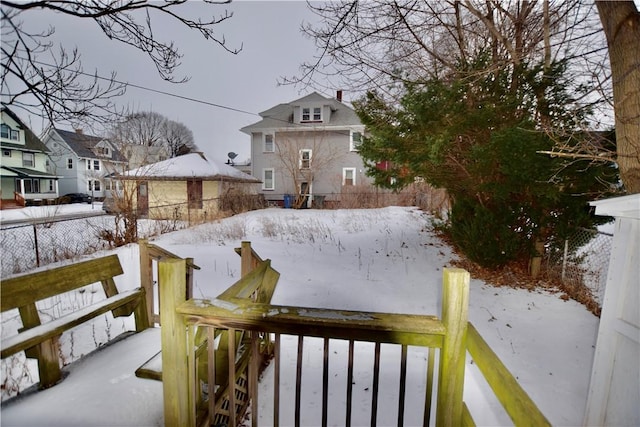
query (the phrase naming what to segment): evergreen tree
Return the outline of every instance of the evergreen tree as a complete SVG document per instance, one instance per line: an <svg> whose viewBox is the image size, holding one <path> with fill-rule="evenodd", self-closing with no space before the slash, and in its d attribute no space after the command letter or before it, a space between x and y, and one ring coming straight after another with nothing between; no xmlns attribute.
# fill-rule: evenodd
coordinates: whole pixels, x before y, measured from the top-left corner
<svg viewBox="0 0 640 427"><path fill-rule="evenodd" d="M553 149L555 133L562 134L580 124L586 111L578 112L571 111L570 85L564 77L564 64L559 63L546 70L523 63L518 66L499 68L487 73L490 57L480 52L475 62L461 65L457 74L424 82L407 84L399 105L389 105L373 91L355 105L357 112L370 133L361 146L360 151L368 166L368 171L380 186L401 187L421 177L432 185L447 189L452 201L448 231L454 243L471 259L485 266L498 266L513 261L526 263L533 254L536 241L550 244L563 238L576 227L593 227L596 220L589 213L587 202L610 189L602 182L610 182L616 170L607 166L592 166L586 169L583 164L543 155L538 152ZM573 145L590 136L584 133L568 141ZM383 169L376 166L380 161L388 161L391 167Z"/></svg>

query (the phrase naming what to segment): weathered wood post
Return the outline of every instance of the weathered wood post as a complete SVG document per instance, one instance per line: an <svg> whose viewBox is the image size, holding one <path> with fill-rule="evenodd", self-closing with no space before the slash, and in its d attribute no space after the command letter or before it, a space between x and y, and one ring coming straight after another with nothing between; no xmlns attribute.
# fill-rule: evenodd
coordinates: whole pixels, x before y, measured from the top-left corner
<svg viewBox="0 0 640 427"><path fill-rule="evenodd" d="M248 241L241 241L241 253L240 251L241 258L241 277L243 277L249 273L253 268L251 243Z"/></svg>
<svg viewBox="0 0 640 427"><path fill-rule="evenodd" d="M158 319L155 318L154 311L154 295L152 271L152 259L149 253L148 243L148 239L140 239L139 242L140 276L140 281L141 287L145 290L146 298L146 305L148 314L148 318L152 324L154 323L158 323Z"/></svg>
<svg viewBox="0 0 640 427"><path fill-rule="evenodd" d="M166 426L191 426L196 423L191 416L193 403L190 398L187 347L187 326L182 316L176 313L176 307L185 301L186 259L164 259L158 262L159 274L159 291L161 303L161 310L160 314L162 347L163 371L162 375L164 406L164 421Z"/></svg>
<svg viewBox="0 0 640 427"><path fill-rule="evenodd" d="M442 320L446 330L442 348L440 352L440 369L438 377L438 388L436 426L461 426L463 392L466 350L466 340L468 320L469 287L470 275L466 270L455 268L445 268L443 275Z"/></svg>

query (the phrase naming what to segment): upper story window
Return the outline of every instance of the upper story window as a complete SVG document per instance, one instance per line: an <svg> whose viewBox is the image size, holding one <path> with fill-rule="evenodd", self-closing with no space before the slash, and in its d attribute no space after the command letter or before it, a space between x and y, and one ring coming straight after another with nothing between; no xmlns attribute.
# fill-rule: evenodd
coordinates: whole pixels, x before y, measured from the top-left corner
<svg viewBox="0 0 640 427"><path fill-rule="evenodd" d="M93 163L93 169L96 170L100 170L100 161L98 160L94 160Z"/></svg>
<svg viewBox="0 0 640 427"><path fill-rule="evenodd" d="M73 169L73 158L68 158L67 161L67 169Z"/></svg>
<svg viewBox="0 0 640 427"><path fill-rule="evenodd" d="M303 107L302 110L301 122L322 122L322 107Z"/></svg>
<svg viewBox="0 0 640 427"><path fill-rule="evenodd" d="M3 123L0 127L0 137L2 138L9 139L13 141L18 141L19 139L19 131L14 129L11 129L8 125Z"/></svg>
<svg viewBox="0 0 640 427"><path fill-rule="evenodd" d="M307 149L300 150L299 168L302 169L310 169L311 167L312 154L312 150L308 149Z"/></svg>
<svg viewBox="0 0 640 427"><path fill-rule="evenodd" d="M34 153L23 152L23 167L34 167L35 163L35 157Z"/></svg>
<svg viewBox="0 0 640 427"><path fill-rule="evenodd" d="M274 134L263 134L263 151L266 152L274 152Z"/></svg>
<svg viewBox="0 0 640 427"><path fill-rule="evenodd" d="M11 150L5 149L3 149L2 152L2 156L5 157L11 157Z"/></svg>
<svg viewBox="0 0 640 427"><path fill-rule="evenodd" d="M97 154L104 156L110 157L111 155L111 151L109 147L97 147L96 152L97 150Z"/></svg>
<svg viewBox="0 0 640 427"><path fill-rule="evenodd" d="M351 131L350 134L350 151L358 151L360 146L362 142L362 134L361 132Z"/></svg>

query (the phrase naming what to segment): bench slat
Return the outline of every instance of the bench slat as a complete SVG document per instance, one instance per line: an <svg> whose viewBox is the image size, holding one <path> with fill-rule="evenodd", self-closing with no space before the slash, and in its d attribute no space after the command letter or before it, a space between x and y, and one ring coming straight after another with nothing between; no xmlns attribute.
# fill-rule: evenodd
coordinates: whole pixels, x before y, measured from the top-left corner
<svg viewBox="0 0 640 427"><path fill-rule="evenodd" d="M92 318L134 301L137 299L144 300L144 291L141 287L133 290L123 292L119 294L101 301L59 318L20 333L2 340L1 358L4 358L20 351L23 351L60 334L65 331L83 323Z"/></svg>
<svg viewBox="0 0 640 427"><path fill-rule="evenodd" d="M4 279L2 283L0 304L2 312L19 307L91 284L108 280L115 276L124 274L117 255L111 255L106 257L98 258L82 262L12 278Z"/></svg>

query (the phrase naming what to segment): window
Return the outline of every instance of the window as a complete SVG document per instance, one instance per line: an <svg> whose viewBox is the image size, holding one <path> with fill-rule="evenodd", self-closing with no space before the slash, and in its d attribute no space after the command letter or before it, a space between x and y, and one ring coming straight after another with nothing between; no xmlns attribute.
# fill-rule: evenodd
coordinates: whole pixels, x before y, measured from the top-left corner
<svg viewBox="0 0 640 427"><path fill-rule="evenodd" d="M317 122L322 122L322 107L312 107L314 108L307 107L303 107L302 110L301 122L308 122L312 121Z"/></svg>
<svg viewBox="0 0 640 427"><path fill-rule="evenodd" d="M274 171L273 167L268 169L263 169L263 173L262 182L263 180L262 189L265 190L274 190L275 188L275 180Z"/></svg>
<svg viewBox="0 0 640 427"><path fill-rule="evenodd" d="M88 159L86 160L87 170L91 170L91 160Z"/></svg>
<svg viewBox="0 0 640 427"><path fill-rule="evenodd" d="M94 191L101 191L101 182L98 180L94 180Z"/></svg>
<svg viewBox="0 0 640 427"><path fill-rule="evenodd" d="M311 167L312 154L312 150L308 149L304 149L300 151L299 169L310 169Z"/></svg>
<svg viewBox="0 0 640 427"><path fill-rule="evenodd" d="M31 153L23 152L23 167L34 167L35 163L35 158L34 153Z"/></svg>
<svg viewBox="0 0 640 427"><path fill-rule="evenodd" d="M360 144L361 146L362 140L362 133L360 132L351 131L350 134L350 151L358 151Z"/></svg>
<svg viewBox="0 0 640 427"><path fill-rule="evenodd" d="M188 180L187 183L188 207L190 209L203 209L202 180Z"/></svg>
<svg viewBox="0 0 640 427"><path fill-rule="evenodd" d="M19 131L17 130L13 130L13 128L10 132L10 139L14 141L18 141L19 139Z"/></svg>
<svg viewBox="0 0 640 427"><path fill-rule="evenodd" d="M48 191L50 192L54 192L55 190L55 181L51 179L49 180L48 181Z"/></svg>
<svg viewBox="0 0 640 427"><path fill-rule="evenodd" d="M264 146L263 151L266 152L274 152L274 135L272 134L264 134Z"/></svg>
<svg viewBox="0 0 640 427"><path fill-rule="evenodd" d="M352 186L356 185L356 168L343 168L343 180L342 185L345 186Z"/></svg>
<svg viewBox="0 0 640 427"><path fill-rule="evenodd" d="M11 150L5 150L7 149L3 150L2 155L4 157L11 157Z"/></svg>
<svg viewBox="0 0 640 427"><path fill-rule="evenodd" d="M73 169L73 160L72 158L68 158L67 161L67 169Z"/></svg>
<svg viewBox="0 0 640 427"><path fill-rule="evenodd" d="M93 168L94 170L98 170L99 172L100 168L100 164L99 160L94 160L93 163Z"/></svg>
<svg viewBox="0 0 640 427"><path fill-rule="evenodd" d="M110 156L110 148L108 147L98 147L97 149L97 153L106 156Z"/></svg>
<svg viewBox="0 0 640 427"><path fill-rule="evenodd" d="M10 130L9 126L3 123L3 124L0 125L0 137L3 138L9 139L10 131Z"/></svg>

